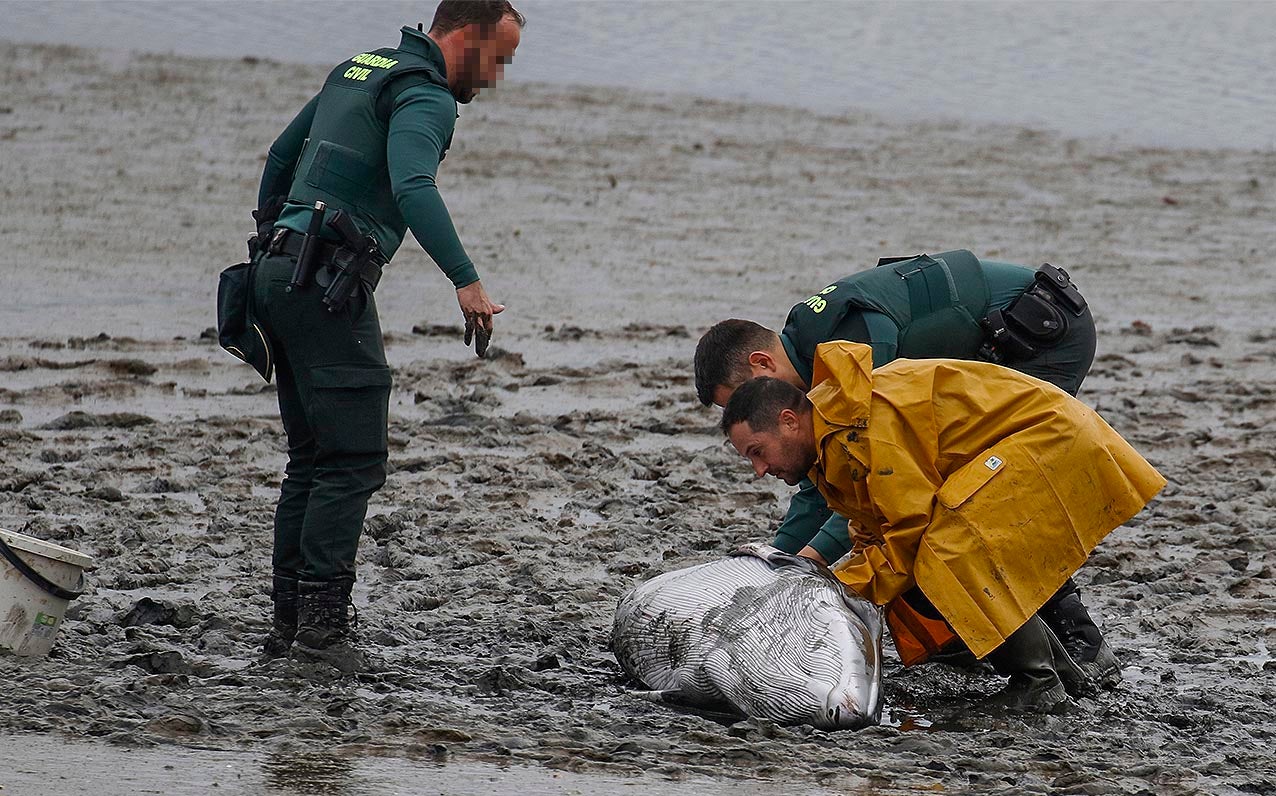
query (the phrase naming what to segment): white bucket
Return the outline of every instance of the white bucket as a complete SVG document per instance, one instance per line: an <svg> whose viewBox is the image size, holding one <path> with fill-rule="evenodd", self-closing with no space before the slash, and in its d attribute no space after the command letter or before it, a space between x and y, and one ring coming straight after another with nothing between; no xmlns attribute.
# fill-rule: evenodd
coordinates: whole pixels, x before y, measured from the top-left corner
<svg viewBox="0 0 1276 796"><path fill-rule="evenodd" d="M83 571L92 566L92 558L77 551L0 528L0 539L7 545L9 553L20 559L21 565L14 564L5 555L5 550L0 545L0 651L23 656L42 656L49 652L70 600L84 589Z"/></svg>

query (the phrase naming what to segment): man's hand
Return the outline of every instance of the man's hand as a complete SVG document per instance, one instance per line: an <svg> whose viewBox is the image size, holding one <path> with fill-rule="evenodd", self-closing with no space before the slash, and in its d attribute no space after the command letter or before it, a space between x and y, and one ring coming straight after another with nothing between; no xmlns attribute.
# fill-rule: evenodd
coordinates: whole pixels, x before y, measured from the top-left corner
<svg viewBox="0 0 1276 796"><path fill-rule="evenodd" d="M816 549L808 545L798 552L797 555L803 557L813 560L820 564L827 566L828 562L823 557Z"/></svg>
<svg viewBox="0 0 1276 796"><path fill-rule="evenodd" d="M492 303L479 280L457 290L457 299L465 320L464 344L468 347L473 338L476 354L481 358L485 356L494 328L493 316L505 310L504 305Z"/></svg>

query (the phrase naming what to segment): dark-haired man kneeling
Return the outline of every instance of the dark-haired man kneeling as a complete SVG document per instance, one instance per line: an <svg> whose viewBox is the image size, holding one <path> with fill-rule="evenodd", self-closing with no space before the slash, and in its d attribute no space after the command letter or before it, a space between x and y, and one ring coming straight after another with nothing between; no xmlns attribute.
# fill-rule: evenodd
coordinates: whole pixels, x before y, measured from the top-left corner
<svg viewBox="0 0 1276 796"><path fill-rule="evenodd" d="M882 606L916 586L975 656L988 659L1011 682L1001 700L1010 706L1050 710L1065 702L1068 688L1083 678L1074 661L1036 613L1107 534L1138 512L1167 482L1089 407L1050 384L993 364L952 360L898 360L874 372L870 347L846 341L817 346L809 394L774 377L750 380L734 390L722 416L722 430L759 476L774 475L792 486L809 476L831 508L849 519L856 537L853 555L834 566L834 572L850 589Z"/></svg>
<svg viewBox="0 0 1276 796"><path fill-rule="evenodd" d="M848 340L871 345L874 365L879 367L897 358L945 358L993 361L1051 383L1075 396L1092 364L1096 340L1095 325L1085 301L1065 271L1047 265L1037 269L981 258L965 250L882 260L878 267L855 273L828 286L791 309L780 334L751 321L735 319L718 322L701 337L694 357L697 393L703 404L725 405L734 389L750 377L771 376L807 390L817 344L833 340ZM1095 687L1115 684L1121 678L1117 659L1084 605L1075 582L1068 578L1040 612ZM772 542L778 549L833 563L851 549L846 519L831 512L813 483L803 479ZM926 626L937 618L918 592L912 591L891 607L888 617L900 656L908 663L919 662L927 653Z"/></svg>

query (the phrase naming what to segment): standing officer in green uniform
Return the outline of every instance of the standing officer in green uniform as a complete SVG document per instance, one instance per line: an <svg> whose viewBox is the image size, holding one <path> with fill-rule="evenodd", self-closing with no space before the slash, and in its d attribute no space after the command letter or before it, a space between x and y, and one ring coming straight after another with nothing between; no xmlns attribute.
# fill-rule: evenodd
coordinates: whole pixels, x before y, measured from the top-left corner
<svg viewBox="0 0 1276 796"><path fill-rule="evenodd" d="M1095 357L1096 333L1090 310L1064 270L1047 265L1036 271L1017 265L981 259L962 249L936 255L885 259L876 267L839 280L791 309L781 334L750 321L734 319L716 323L700 340L695 355L696 389L702 404L724 406L739 385L759 375L779 378L805 391L809 389L816 345L835 339L866 343L872 347L874 368L898 358L945 358L992 361L1044 380L1075 396ZM1076 584L1070 578L1041 611L1041 616L1094 685L1111 685L1120 679L1119 665L1081 600ZM846 519L832 512L810 479L803 479L773 543L777 548L832 563L852 548ZM927 619L939 618L918 589L903 595L907 605Z"/></svg>
<svg viewBox="0 0 1276 796"><path fill-rule="evenodd" d="M261 181L257 217L261 244L252 279L252 313L271 352L289 457L275 516L273 567L274 622L264 647L268 656L285 655L293 644L346 670L361 665L347 616L357 548L369 498L386 478L388 401L392 382L372 293L383 267L399 247L408 228L452 283L466 324L466 345L472 336L482 357L501 306L491 301L459 239L434 180L452 138L458 106L501 78L518 45L524 17L505 0L448 0L439 4L429 33L404 26L400 45L354 56L332 69L319 93L307 103L271 147ZM272 225L272 209L283 205Z"/></svg>

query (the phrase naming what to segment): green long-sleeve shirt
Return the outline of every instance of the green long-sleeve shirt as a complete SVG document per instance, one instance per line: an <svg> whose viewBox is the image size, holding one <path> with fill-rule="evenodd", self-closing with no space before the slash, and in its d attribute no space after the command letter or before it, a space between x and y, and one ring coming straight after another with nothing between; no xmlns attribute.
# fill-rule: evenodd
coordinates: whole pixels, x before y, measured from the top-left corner
<svg viewBox="0 0 1276 796"><path fill-rule="evenodd" d="M418 242L458 289L479 280L478 272L464 249L436 183L437 170L453 134L456 117L454 100L444 87L431 83L406 88L395 97L389 118L386 156L391 188L398 209ZM314 118L318 100L317 94L300 111L270 148L259 189L259 208L271 196L288 194ZM283 210L278 223L299 232L305 232L310 214L309 208L291 203ZM431 58L442 74L445 68L437 46L429 42ZM379 241L387 258L392 257L398 246L398 241Z"/></svg>

